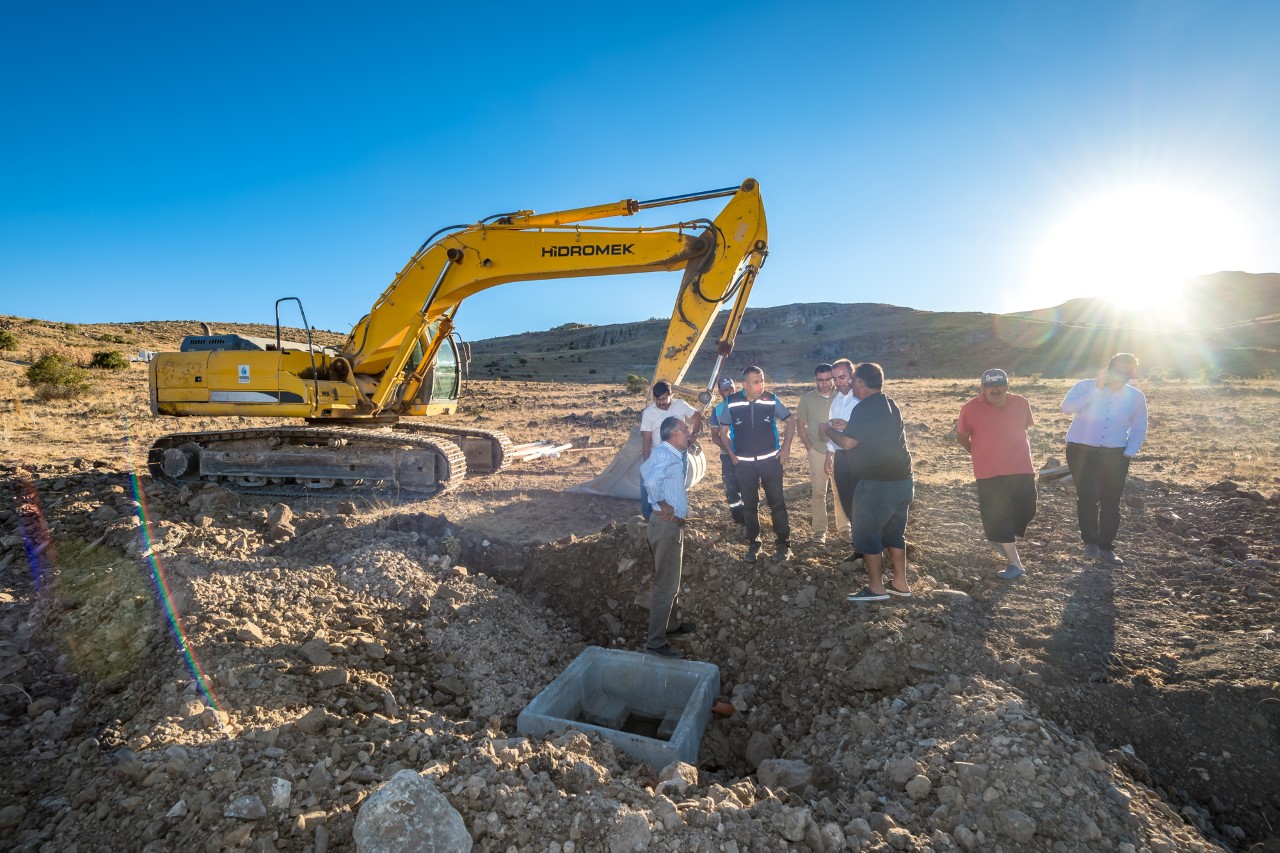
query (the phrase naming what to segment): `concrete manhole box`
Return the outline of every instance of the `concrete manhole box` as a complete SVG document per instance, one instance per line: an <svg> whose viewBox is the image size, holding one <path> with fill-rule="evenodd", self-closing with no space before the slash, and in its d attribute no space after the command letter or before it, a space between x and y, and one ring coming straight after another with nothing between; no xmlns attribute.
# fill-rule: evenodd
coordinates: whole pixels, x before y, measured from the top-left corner
<svg viewBox="0 0 1280 853"><path fill-rule="evenodd" d="M711 709L720 689L719 667L705 662L662 658L642 653L589 646L518 715L517 731L525 735L546 735L571 729L596 733L619 749L660 769L677 760L696 765L701 739L711 717Z"/></svg>

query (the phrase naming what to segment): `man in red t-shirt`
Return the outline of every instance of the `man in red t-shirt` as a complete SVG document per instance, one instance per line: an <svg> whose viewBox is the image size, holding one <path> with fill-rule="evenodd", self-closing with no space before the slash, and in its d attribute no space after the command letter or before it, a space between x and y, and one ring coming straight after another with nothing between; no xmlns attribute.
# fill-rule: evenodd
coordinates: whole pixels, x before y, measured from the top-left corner
<svg viewBox="0 0 1280 853"><path fill-rule="evenodd" d="M1025 573L1016 545L1016 536L1023 536L1036 511L1035 476L1027 430L1035 421L1027 398L1008 392L1008 376L1002 369L994 368L983 372L981 379L981 394L962 406L957 425L957 440L971 455L978 488L980 512L986 538L997 544L1003 553L1007 564L996 576L1012 581Z"/></svg>

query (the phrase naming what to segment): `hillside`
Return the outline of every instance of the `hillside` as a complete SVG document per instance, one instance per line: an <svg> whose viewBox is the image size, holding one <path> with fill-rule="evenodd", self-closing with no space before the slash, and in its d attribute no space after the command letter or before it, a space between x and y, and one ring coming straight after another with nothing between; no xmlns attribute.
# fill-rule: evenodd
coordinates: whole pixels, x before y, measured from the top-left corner
<svg viewBox="0 0 1280 853"><path fill-rule="evenodd" d="M1126 309L1099 298L1072 299L1059 306L1017 313L1013 316L1043 321L1079 325L1102 325L1136 327L1151 327L1155 318L1189 329L1247 324L1251 321L1270 318L1280 315L1280 273L1258 274L1225 271L1191 280L1181 298L1182 310L1171 316L1143 309Z"/></svg>
<svg viewBox="0 0 1280 853"><path fill-rule="evenodd" d="M1065 378L1091 375L1113 352L1137 352L1147 376L1196 378L1226 375L1248 377L1280 374L1280 275L1223 272L1193 280L1182 298L1184 310L1153 323L1151 312L1125 311L1102 299L1075 299L1052 308L1009 314L925 311L877 303L811 303L748 309L726 369L733 376L749 364L760 364L771 378L786 382L806 382L815 364L840 357L881 362L891 378L970 378L998 364L1015 375ZM668 325L665 318L601 326L569 322L549 330L471 341L470 376L560 382L619 382L631 373L649 377ZM174 349L185 335L199 332L198 321L157 321L111 324L65 324L51 321L0 317L22 343L18 354L41 348L71 348L85 362L93 351L115 348L129 355L141 349ZM714 344L722 333L727 314L723 312L713 325L689 374L705 378L714 360ZM211 321L212 330L262 336L274 336L274 329L266 325ZM340 345L343 334L315 329L316 344ZM304 330L284 328L285 338L305 340Z"/></svg>
<svg viewBox="0 0 1280 853"><path fill-rule="evenodd" d="M748 309L727 369L734 375L749 364L760 364L768 374L782 381L804 381L817 363L840 357L879 361L893 377L970 378L996 364L1021 377L1037 373L1051 378L1090 375L1115 351L1133 351L1142 357L1144 372L1179 377L1224 374L1251 377L1280 371L1280 274L1220 273L1195 280L1188 289L1186 315L1197 317L1196 329L1179 329L1176 334L1116 311L1100 300L1077 300L1039 311L1002 315L973 312L930 312L882 304L815 303ZM663 319L595 327L572 323L548 331L472 341L472 372L475 376L577 381L619 381L628 373L649 376L667 324ZM723 313L705 341L691 374L705 377L726 318Z"/></svg>

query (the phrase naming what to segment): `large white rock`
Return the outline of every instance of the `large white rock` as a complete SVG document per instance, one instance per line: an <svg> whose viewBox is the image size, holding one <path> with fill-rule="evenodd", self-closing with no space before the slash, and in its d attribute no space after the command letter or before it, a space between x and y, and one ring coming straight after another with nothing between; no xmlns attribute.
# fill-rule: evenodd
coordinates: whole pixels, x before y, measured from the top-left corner
<svg viewBox="0 0 1280 853"><path fill-rule="evenodd" d="M814 768L802 760L778 759L766 759L760 763L757 772L757 777L761 785L773 789L784 788L799 793L813 782Z"/></svg>
<svg viewBox="0 0 1280 853"><path fill-rule="evenodd" d="M471 851L473 843L462 817L428 779L411 770L401 770L369 797L360 808L354 825L354 839L358 853L401 853L412 850L451 852L456 851Z"/></svg>

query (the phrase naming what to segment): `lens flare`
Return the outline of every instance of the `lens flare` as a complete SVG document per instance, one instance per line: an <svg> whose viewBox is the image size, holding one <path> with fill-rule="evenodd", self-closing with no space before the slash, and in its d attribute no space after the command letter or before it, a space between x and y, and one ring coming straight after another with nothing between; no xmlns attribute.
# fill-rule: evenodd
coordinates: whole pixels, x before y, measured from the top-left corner
<svg viewBox="0 0 1280 853"><path fill-rule="evenodd" d="M19 469L17 474L16 505L19 531L22 538L34 587L37 593L41 592L51 578L56 562L56 554L49 529L34 482L27 471Z"/></svg>
<svg viewBox="0 0 1280 853"><path fill-rule="evenodd" d="M1128 310L1140 310L1145 318L1155 312L1164 321L1178 320L1184 282L1195 276L1226 269L1247 269L1256 255L1249 225L1242 213L1220 200L1172 186L1140 184L1111 190L1086 200L1042 239L1032 255L1028 291L1020 301L1047 307L1077 297L1100 296Z"/></svg>
<svg viewBox="0 0 1280 853"><path fill-rule="evenodd" d="M140 523L139 535L154 587L165 613L171 633L184 657L185 663L206 703L218 713L220 728L223 713L222 708L190 644L180 616L174 606L174 602L164 570L151 538L149 514L134 454L131 426L126 415L124 426L124 436L126 455L130 465L130 478Z"/></svg>

